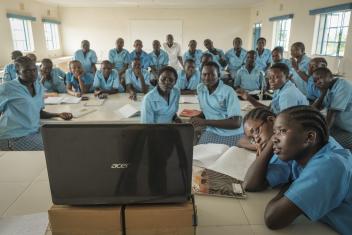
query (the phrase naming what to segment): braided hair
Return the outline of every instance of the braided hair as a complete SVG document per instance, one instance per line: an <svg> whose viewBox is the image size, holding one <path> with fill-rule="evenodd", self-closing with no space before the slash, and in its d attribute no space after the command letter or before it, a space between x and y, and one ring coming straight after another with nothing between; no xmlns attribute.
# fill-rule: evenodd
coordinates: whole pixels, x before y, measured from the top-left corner
<svg viewBox="0 0 352 235"><path fill-rule="evenodd" d="M244 123L249 120L258 120L263 121L267 120L267 118L271 116L274 117L276 116L276 114L272 112L269 108L265 107L258 107L253 109L246 114L243 119L243 123Z"/></svg>
<svg viewBox="0 0 352 235"><path fill-rule="evenodd" d="M294 106L286 109L281 112L280 115L285 114L289 116L290 120L291 120L298 123L302 126L304 130L315 130L319 139L319 144L322 146L326 144L328 142L329 136L328 126L326 120L322 114L317 110L310 106L302 105L298 105L300 106Z"/></svg>

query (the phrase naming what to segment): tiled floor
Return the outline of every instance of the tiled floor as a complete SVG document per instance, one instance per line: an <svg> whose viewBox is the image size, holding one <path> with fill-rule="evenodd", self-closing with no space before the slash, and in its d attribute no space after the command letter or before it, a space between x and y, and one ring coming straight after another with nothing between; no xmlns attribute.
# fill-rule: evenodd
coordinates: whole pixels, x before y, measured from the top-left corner
<svg viewBox="0 0 352 235"><path fill-rule="evenodd" d="M266 228L263 217L264 209L267 202L275 195L275 191L270 190L262 193L249 193L247 199L241 200L215 197L197 196L196 201L198 212L199 225L197 228L197 235L212 235L217 234L222 235L239 234L243 235L256 234L264 235L271 234L313 234L328 235L336 233L326 226L319 223L312 223L302 216L296 220L294 224L285 229L276 231L272 231ZM51 199L48 179L45 166L45 159L42 152L10 152L6 153L0 152L0 216L12 216L43 212L47 211L52 203ZM52 234L48 230L47 235Z"/></svg>

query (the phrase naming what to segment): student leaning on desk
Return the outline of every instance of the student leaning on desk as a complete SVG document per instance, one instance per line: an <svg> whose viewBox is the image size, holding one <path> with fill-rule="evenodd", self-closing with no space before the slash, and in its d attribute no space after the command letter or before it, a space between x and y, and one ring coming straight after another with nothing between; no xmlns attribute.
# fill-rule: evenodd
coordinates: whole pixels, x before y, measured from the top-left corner
<svg viewBox="0 0 352 235"><path fill-rule="evenodd" d="M0 150L6 151L11 150L21 151L30 150L43 150L43 144L41 134L39 133L40 123L40 118L46 119L54 117L59 117L65 120L69 120L73 118L71 113L51 113L43 111L44 107L44 90L43 88L37 79L37 68L34 62L29 57L20 57L15 60L16 69L18 78L0 85Z"/></svg>

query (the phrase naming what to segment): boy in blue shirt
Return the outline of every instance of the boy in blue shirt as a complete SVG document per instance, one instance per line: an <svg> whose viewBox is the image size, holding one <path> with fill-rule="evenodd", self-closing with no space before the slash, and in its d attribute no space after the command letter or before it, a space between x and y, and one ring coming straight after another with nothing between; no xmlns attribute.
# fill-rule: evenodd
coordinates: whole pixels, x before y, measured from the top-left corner
<svg viewBox="0 0 352 235"><path fill-rule="evenodd" d="M81 63L77 60L72 60L74 61L70 61L69 66L70 70L71 71L66 74L66 87L67 93L73 96L80 97L84 94L93 92L94 91L93 86L94 76L90 73L86 73L83 69Z"/></svg>
<svg viewBox="0 0 352 235"><path fill-rule="evenodd" d="M126 90L129 94L129 98L133 100L136 100L137 98L136 94L137 92L146 94L152 87L150 81L150 76L149 72L145 69L142 68L140 59L139 58L135 58L132 62L132 68L128 69L126 72Z"/></svg>
<svg viewBox="0 0 352 235"><path fill-rule="evenodd" d="M235 146L243 134L242 125L242 120L239 101L234 91L231 87L226 85L219 79L220 73L220 69L217 63L213 62L209 62L204 65L202 71L202 82L197 86L197 91L199 103L202 113L197 117L193 117L190 121L194 126L195 128L206 127L206 128L201 135L198 144L216 143L225 144L229 146Z"/></svg>
<svg viewBox="0 0 352 235"><path fill-rule="evenodd" d="M37 82L37 69L35 63L28 58L23 56L16 58L15 62L17 74L17 78L1 85L0 86L0 150L5 151L38 151L43 150L43 144L41 135L39 131L40 127L40 118L45 119L55 117L59 117L65 120L69 120L73 117L71 113L50 113L43 111L44 107L44 92L43 88L39 82Z"/></svg>
<svg viewBox="0 0 352 235"><path fill-rule="evenodd" d="M297 87L303 94L307 96L307 94L308 66L310 61L310 59L305 53L305 45L301 42L295 42L291 47L291 56L292 78L293 82L295 83Z"/></svg>
<svg viewBox="0 0 352 235"><path fill-rule="evenodd" d="M106 60L103 60L101 66L101 70L98 70L95 75L93 85L95 92L94 90L94 94L95 96L99 96L102 94L114 94L118 92L123 92L124 90L123 86L120 83L119 77L117 71L113 69L113 65L110 61Z"/></svg>
<svg viewBox="0 0 352 235"><path fill-rule="evenodd" d="M197 44L196 40L190 40L188 46L189 50L184 53L183 57L183 61L185 61L191 59L195 61L196 68L199 70L200 70L201 64L201 58L203 54L202 50L198 49L197 48Z"/></svg>
<svg viewBox="0 0 352 235"><path fill-rule="evenodd" d="M96 53L95 51L90 49L90 42L87 40L83 40L81 43L81 48L83 49L78 50L74 53L73 60L77 60L80 61L81 64L85 73L90 73L93 75L94 75L97 69L96 68L97 58Z"/></svg>
<svg viewBox="0 0 352 235"><path fill-rule="evenodd" d="M169 61L169 57L167 53L163 50L159 49L161 48L161 45L159 41L158 40L154 40L153 43L153 52L149 53L150 60L151 76L151 83L155 86L157 82L159 75L159 71L164 67L168 65Z"/></svg>
<svg viewBox="0 0 352 235"><path fill-rule="evenodd" d="M125 73L128 68L130 62L129 59L129 53L126 49L122 48L124 47L124 39L119 37L116 41L116 48L111 49L109 52L109 61L113 64L114 68L118 73L118 75L120 79L121 84L125 87Z"/></svg>
<svg viewBox="0 0 352 235"><path fill-rule="evenodd" d="M289 69L286 64L280 63L272 65L268 72L269 78L268 76L270 88L274 90L274 93L271 104L269 107L276 114L289 107L300 105L309 105L308 101L306 98L289 79ZM251 96L245 91L242 89L237 89L236 92L245 100L249 101L253 106L258 107L268 107L261 103Z"/></svg>
<svg viewBox="0 0 352 235"><path fill-rule="evenodd" d="M312 103L319 98L321 94L319 89L315 86L314 81L314 79L312 75L315 70L320 67L327 68L328 64L325 58L321 57L316 57L312 59L311 59L309 63L308 71L308 75L309 77L307 83L307 96L308 100Z"/></svg>
<svg viewBox="0 0 352 235"><path fill-rule="evenodd" d="M64 82L66 75L61 69L57 68L53 68L53 62L49 59L44 59L41 61L39 77L41 83L45 89L45 92L53 94L54 93L66 93L66 87Z"/></svg>
<svg viewBox="0 0 352 235"><path fill-rule="evenodd" d="M270 201L266 207L264 216L266 225L271 229L279 229L289 226L299 215L305 215L311 220L326 223L339 233L346 235L352 231L352 159L352 155L348 150L344 149L335 141L329 137L328 127L325 119L319 111L309 106L295 106L287 109L280 113L274 122L273 135L261 153L256 159L247 172L244 185L247 191L261 191L269 185L273 187L280 185L284 185L278 194Z"/></svg>
<svg viewBox="0 0 352 235"><path fill-rule="evenodd" d="M154 88L143 97L141 108L141 122L144 123L156 124L157 123L173 123L171 122L181 123L180 119L177 115L179 105L180 91L174 87L176 83L177 77L177 73L175 69L170 66L166 66L161 69L159 78L156 87Z"/></svg>
<svg viewBox="0 0 352 235"><path fill-rule="evenodd" d="M313 77L315 84L315 86L319 89L321 94L319 98L314 102L312 106L320 109L327 108L327 114L326 118L331 134L344 148L352 150L352 83L344 79L333 77L331 71L327 68L317 68L313 73Z"/></svg>
<svg viewBox="0 0 352 235"><path fill-rule="evenodd" d="M9 81L16 79L16 68L14 62L15 60L23 55L21 51L16 50L11 53L11 58L13 62L13 63L6 65L4 69L4 75L3 80L4 82Z"/></svg>
<svg viewBox="0 0 352 235"><path fill-rule="evenodd" d="M265 48L266 43L266 39L262 37L257 39L257 46L256 50L257 54L256 59L256 66L259 70L260 69L265 72L270 67L271 63L271 52L269 49Z"/></svg>
<svg viewBox="0 0 352 235"><path fill-rule="evenodd" d="M233 48L232 48L226 52L225 57L228 65L227 67L227 71L231 74L231 78L235 81L237 73L237 72L245 63L247 52L246 50L242 48L242 39L238 37L236 37L233 41Z"/></svg>
<svg viewBox="0 0 352 235"><path fill-rule="evenodd" d="M140 60L142 68L147 70L150 65L150 57L146 52L142 50L143 46L143 44L141 40L137 39L136 41L135 39L134 46L135 50L133 50L130 54L130 62L131 62L136 58L138 58Z"/></svg>
<svg viewBox="0 0 352 235"><path fill-rule="evenodd" d="M213 45L213 42L209 39L205 39L204 41L204 45L207 49L208 50L203 53L208 53L212 55L212 61L216 62L219 66L220 70L223 70L227 64L224 52L223 51L223 50L215 48Z"/></svg>
<svg viewBox="0 0 352 235"><path fill-rule="evenodd" d="M197 70L195 66L195 62L191 59L187 59L189 60L186 60L184 65L185 69L178 72L178 78L175 87L181 90L181 94L183 95L187 95L196 94L197 87L200 82L200 74L199 70Z"/></svg>

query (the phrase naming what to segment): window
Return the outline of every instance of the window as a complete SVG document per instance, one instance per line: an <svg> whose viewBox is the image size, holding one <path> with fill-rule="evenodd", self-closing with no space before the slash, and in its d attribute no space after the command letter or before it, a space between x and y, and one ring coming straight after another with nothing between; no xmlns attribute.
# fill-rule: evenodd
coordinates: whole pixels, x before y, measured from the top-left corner
<svg viewBox="0 0 352 235"><path fill-rule="evenodd" d="M55 50L60 49L59 32L57 23L54 23L44 22L44 28L46 45L48 50Z"/></svg>
<svg viewBox="0 0 352 235"><path fill-rule="evenodd" d="M285 51L288 51L289 41L291 25L291 19L283 19L274 22L274 38L273 43L274 41L274 47L279 46L283 47Z"/></svg>
<svg viewBox="0 0 352 235"><path fill-rule="evenodd" d="M255 23L253 29L253 49L256 49L257 45L257 41L260 37L261 36L261 32L262 24L260 23Z"/></svg>
<svg viewBox="0 0 352 235"><path fill-rule="evenodd" d="M325 13L319 15L319 24L317 41L316 46L316 54L322 55L333 56L344 56L344 50L345 52L347 34L349 26L350 17L351 11L337 11L333 12Z"/></svg>
<svg viewBox="0 0 352 235"><path fill-rule="evenodd" d="M22 19L18 18L9 18L11 30L14 49L14 50L18 50L26 52L30 52L34 51L33 35L32 33L31 20Z"/></svg>

